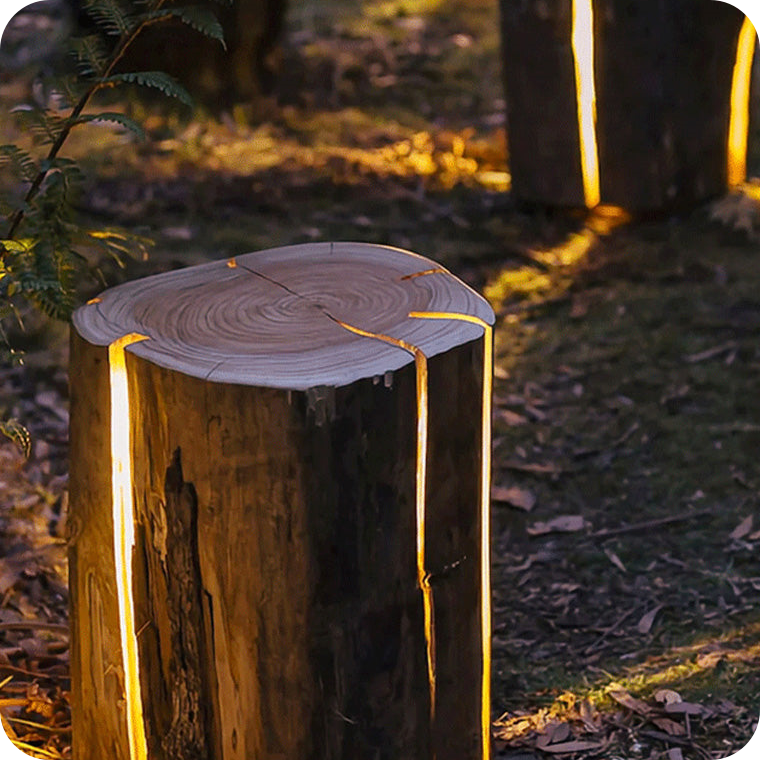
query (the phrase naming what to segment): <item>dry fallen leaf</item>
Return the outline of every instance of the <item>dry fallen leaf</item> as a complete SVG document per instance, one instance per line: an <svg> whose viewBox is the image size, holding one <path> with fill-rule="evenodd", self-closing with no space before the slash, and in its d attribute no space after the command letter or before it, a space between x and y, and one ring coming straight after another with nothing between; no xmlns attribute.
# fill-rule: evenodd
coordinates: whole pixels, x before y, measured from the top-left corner
<svg viewBox="0 0 760 760"><path fill-rule="evenodd" d="M604 552L608 558L612 563L614 565L623 572L628 572L625 566L616 553L610 549L605 547Z"/></svg>
<svg viewBox="0 0 760 760"><path fill-rule="evenodd" d="M668 718L660 717L651 718L651 722L660 729L671 736L682 736L686 735L686 728L681 724Z"/></svg>
<svg viewBox="0 0 760 760"><path fill-rule="evenodd" d="M608 689L607 694L617 702L635 713L645 716L650 715L651 709L646 703L634 697L624 689L620 688Z"/></svg>
<svg viewBox="0 0 760 760"><path fill-rule="evenodd" d="M753 520L753 515L750 514L732 531L729 537L736 540L743 538L752 532Z"/></svg>
<svg viewBox="0 0 760 760"><path fill-rule="evenodd" d="M669 714L701 715L705 712L705 708L701 705L687 702L679 702L675 703L671 703L664 706L665 711Z"/></svg>
<svg viewBox="0 0 760 760"><path fill-rule="evenodd" d="M579 703L578 708L579 715L583 723L586 730L593 733L596 733L602 730L602 723L600 715L592 703L588 699L584 699Z"/></svg>
<svg viewBox="0 0 760 760"><path fill-rule="evenodd" d="M544 728L540 735L536 738L535 746L540 749L544 749L550 745L564 742L570 735L570 728L567 723L558 721L550 721Z"/></svg>
<svg viewBox="0 0 760 760"><path fill-rule="evenodd" d="M532 536L536 536L554 532L575 532L583 530L586 524L581 515L563 515L555 518L547 522L538 522L526 528L526 532Z"/></svg>
<svg viewBox="0 0 760 760"><path fill-rule="evenodd" d="M536 495L529 490L516 487L493 486L491 490L491 500L498 502L505 503L525 511L530 511L534 506L536 502Z"/></svg>
<svg viewBox="0 0 760 760"><path fill-rule="evenodd" d="M663 605L658 605L642 616L637 625L638 632L643 635L647 634L651 629L658 612L662 609Z"/></svg>
<svg viewBox="0 0 760 760"><path fill-rule="evenodd" d="M517 426L527 424L528 418L516 412L514 412L508 409L498 409L495 415L509 426Z"/></svg>
<svg viewBox="0 0 760 760"><path fill-rule="evenodd" d="M682 752L680 748L670 748L667 753L667 760L683 760L683 756Z"/></svg>

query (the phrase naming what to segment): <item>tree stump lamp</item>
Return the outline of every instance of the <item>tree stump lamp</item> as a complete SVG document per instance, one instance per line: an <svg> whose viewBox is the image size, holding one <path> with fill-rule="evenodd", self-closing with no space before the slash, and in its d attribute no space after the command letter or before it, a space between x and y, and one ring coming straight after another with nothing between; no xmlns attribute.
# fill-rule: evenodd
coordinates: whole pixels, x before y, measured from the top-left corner
<svg viewBox="0 0 760 760"><path fill-rule="evenodd" d="M490 415L493 311L472 289L429 259L393 248L353 243L324 243L279 248L157 275L110 289L75 312L72 329L70 562L74 757L125 760L323 760L476 760L490 755L490 593L489 548Z"/></svg>
<svg viewBox="0 0 760 760"><path fill-rule="evenodd" d="M710 0L501 0L502 38L508 121L507 131L513 192L525 201L556 206L593 207L602 202L635 211L648 211L694 204L745 182L750 94L750 73L758 36L749 20L729 3Z"/></svg>

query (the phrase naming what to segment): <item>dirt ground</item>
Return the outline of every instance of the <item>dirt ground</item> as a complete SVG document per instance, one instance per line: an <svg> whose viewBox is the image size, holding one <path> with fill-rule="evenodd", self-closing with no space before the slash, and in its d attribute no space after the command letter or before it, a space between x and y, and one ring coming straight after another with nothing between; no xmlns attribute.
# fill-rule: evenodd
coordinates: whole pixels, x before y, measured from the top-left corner
<svg viewBox="0 0 760 760"><path fill-rule="evenodd" d="M509 195L496 3L486 0L366 0L362 3L293 1L288 23L285 60L299 61L280 84L280 95L256 114L234 111L218 119L127 104L146 123L150 139L142 144L108 126L89 126L72 137L68 155L79 159L90 177L78 211L94 226L118 224L154 239L149 258L102 268L105 283L265 247L316 240L360 240L404 247L438 260L487 296L497 312L493 495L494 733L498 757L520 760L548 757L663 760L723 758L744 746L756 727L760 710L760 541L758 445L760 441L760 188L756 185L685 215L631 220L603 210L593 215L523 208ZM24 366L0 368L0 406L3 416L20 418L33 436L28 460L11 441L0 445L0 707L6 731L41 757L67 757L69 751L66 562L67 413L66 328L32 318L16 340L26 353ZM0 126L5 140L24 141L5 111L32 93L29 61L46 60L33 31L61 21L44 5L4 38L0 54ZM753 127L753 172L760 173L757 129ZM356 68L370 73L358 85Z"/></svg>

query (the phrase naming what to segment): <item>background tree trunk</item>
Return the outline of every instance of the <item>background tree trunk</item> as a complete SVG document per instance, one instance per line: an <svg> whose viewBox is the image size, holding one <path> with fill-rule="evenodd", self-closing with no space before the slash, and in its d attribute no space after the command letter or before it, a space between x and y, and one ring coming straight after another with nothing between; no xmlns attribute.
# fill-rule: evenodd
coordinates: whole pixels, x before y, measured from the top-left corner
<svg viewBox="0 0 760 760"><path fill-rule="evenodd" d="M484 327L455 319L410 319L409 311L455 312L493 322L491 308L469 288L427 259L393 249L353 244L290 247L173 272L115 288L76 313L72 341L72 518L81 528L71 550L75 758L90 758L97 747L117 758L128 758L118 679L121 647L113 585L111 485L107 478L109 451L108 345L122 333L138 332L150 338L126 348L136 533L134 553L134 614L139 652L142 709L150 758L352 758L482 758L483 652L481 551ZM381 338L353 332L335 320L365 331L398 337L418 347L426 355L429 381L424 570L432 594L433 622L426 623L417 549L419 368L410 352ZM97 625L88 624L94 597L108 601ZM432 703L429 673L430 636L434 645L435 697Z"/></svg>
<svg viewBox="0 0 760 760"><path fill-rule="evenodd" d="M737 41L744 15L728 3L703 0L593 0L597 134L601 202L644 211L692 204L726 191L727 184L727 149L731 86ZM508 138L513 187L516 196L531 202L579 207L584 205L572 40L572 0L547 3L542 0L501 0L505 80L508 108Z"/></svg>
<svg viewBox="0 0 760 760"><path fill-rule="evenodd" d="M223 26L226 49L217 41L209 39L178 20L164 21L143 31L120 63L118 71L165 71L180 81L199 103L212 110L220 110L239 103L253 105L273 92L277 74L277 49L282 36L287 10L287 0L237 0L220 2L202 0L199 4L207 7ZM92 23L80 8L77 13L80 26L90 27ZM71 0L76 5L80 0Z"/></svg>

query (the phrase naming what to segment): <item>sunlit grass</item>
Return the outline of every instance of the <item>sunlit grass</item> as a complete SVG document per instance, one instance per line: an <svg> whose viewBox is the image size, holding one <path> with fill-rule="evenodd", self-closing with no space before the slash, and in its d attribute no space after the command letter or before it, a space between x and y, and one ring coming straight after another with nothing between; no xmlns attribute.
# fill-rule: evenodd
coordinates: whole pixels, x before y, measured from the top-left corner
<svg viewBox="0 0 760 760"><path fill-rule="evenodd" d="M714 636L700 635L688 644L673 647L640 663L601 674L597 679L589 683L588 678L556 686L548 704L514 713L506 712L494 721L496 736L508 740L524 737L533 732L541 732L552 721L577 721L579 717L578 707L582 703L589 705L594 713L604 715L619 709L619 704L609 694L614 691L624 691L654 708L654 695L658 690L666 688L677 693L683 701L709 706L713 690L718 691L721 683L734 683L740 676L756 674L760 659L760 622L751 622L735 630ZM756 702L759 695L752 694Z"/></svg>

